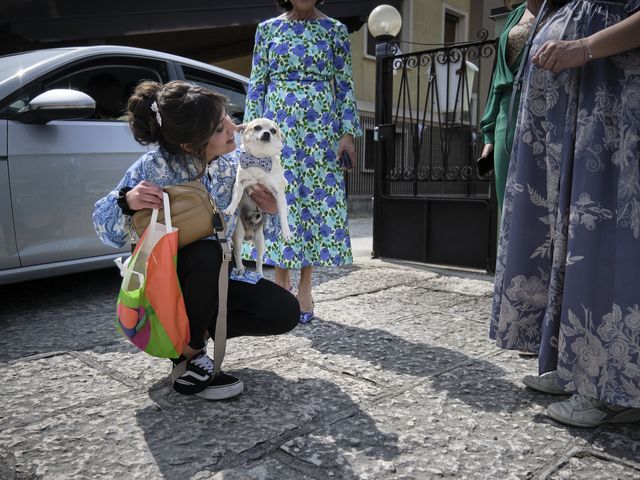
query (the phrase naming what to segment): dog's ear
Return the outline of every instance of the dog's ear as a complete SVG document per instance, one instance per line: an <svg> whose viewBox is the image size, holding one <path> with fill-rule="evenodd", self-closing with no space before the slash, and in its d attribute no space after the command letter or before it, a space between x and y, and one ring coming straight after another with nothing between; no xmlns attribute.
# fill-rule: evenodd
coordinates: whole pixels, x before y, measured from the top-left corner
<svg viewBox="0 0 640 480"><path fill-rule="evenodd" d="M238 126L237 124L235 128L238 133L242 134L246 130L247 124L245 123L239 125Z"/></svg>
<svg viewBox="0 0 640 480"><path fill-rule="evenodd" d="M284 145L285 141L284 136L281 129L277 126L276 125L277 134L279 138L279 139Z"/></svg>

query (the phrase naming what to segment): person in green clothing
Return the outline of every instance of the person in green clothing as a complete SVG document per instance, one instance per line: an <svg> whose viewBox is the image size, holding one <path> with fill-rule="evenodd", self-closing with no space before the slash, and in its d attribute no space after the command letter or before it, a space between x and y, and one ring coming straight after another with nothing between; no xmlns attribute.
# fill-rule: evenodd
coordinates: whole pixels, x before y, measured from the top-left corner
<svg viewBox="0 0 640 480"><path fill-rule="evenodd" d="M503 202L510 155L515 129L517 111L514 111L509 125L509 109L513 88L513 83L521 63L524 47L528 39L535 20L535 16L542 2L534 0L525 2L513 9L506 21L505 27L499 39L496 64L490 88L489 97L480 124L483 135L484 147L481 157L485 157L494 152L494 170L496 191L499 209ZM506 8L512 8L516 1L505 1ZM519 105L520 98L516 98L513 105Z"/></svg>

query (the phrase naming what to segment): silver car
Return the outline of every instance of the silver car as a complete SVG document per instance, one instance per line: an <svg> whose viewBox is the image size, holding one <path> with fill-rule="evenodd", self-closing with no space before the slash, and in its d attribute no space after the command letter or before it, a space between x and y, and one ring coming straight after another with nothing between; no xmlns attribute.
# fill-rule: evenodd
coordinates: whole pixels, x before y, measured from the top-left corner
<svg viewBox="0 0 640 480"><path fill-rule="evenodd" d="M124 114L128 97L137 83L145 78L159 82L180 79L208 87L226 95L230 100L229 113L240 121L244 110L247 78L231 72L182 57L143 49L114 46L94 46L41 50L0 57L0 284L87 270L113 265L112 260L125 252L106 247L98 240L91 219L94 203L114 187L127 169L146 150L134 141Z"/></svg>

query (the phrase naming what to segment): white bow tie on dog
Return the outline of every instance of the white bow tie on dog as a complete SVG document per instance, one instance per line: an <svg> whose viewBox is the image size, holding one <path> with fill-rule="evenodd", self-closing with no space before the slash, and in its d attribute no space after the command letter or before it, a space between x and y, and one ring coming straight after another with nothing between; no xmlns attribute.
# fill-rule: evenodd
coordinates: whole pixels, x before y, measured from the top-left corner
<svg viewBox="0 0 640 480"><path fill-rule="evenodd" d="M283 139L281 131L273 121L265 118L260 118L239 126L238 130L241 134L241 151L236 179L234 184L231 203L223 212L228 215L233 215L237 208L239 220L232 237L236 267L240 274L244 273L241 255L243 241L253 241L257 251L256 272L261 275L265 244L263 228L265 221L263 213L244 190L256 184L261 184L270 190L276 201L282 235L285 241L289 241L292 235L288 223L288 212L285 193L287 183L280 161Z"/></svg>

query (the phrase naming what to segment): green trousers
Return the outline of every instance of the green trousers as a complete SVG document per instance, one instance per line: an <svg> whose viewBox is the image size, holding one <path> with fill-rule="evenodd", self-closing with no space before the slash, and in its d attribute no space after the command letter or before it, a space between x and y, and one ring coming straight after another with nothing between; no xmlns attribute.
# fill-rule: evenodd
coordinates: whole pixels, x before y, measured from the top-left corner
<svg viewBox="0 0 640 480"><path fill-rule="evenodd" d="M508 114L511 97L510 93L504 92L500 103L500 107L496 122L494 133L494 166L495 182L498 205L500 209L503 203L510 158L513 142L515 130L520 97L519 93L514 104L512 117L510 126L508 123Z"/></svg>

